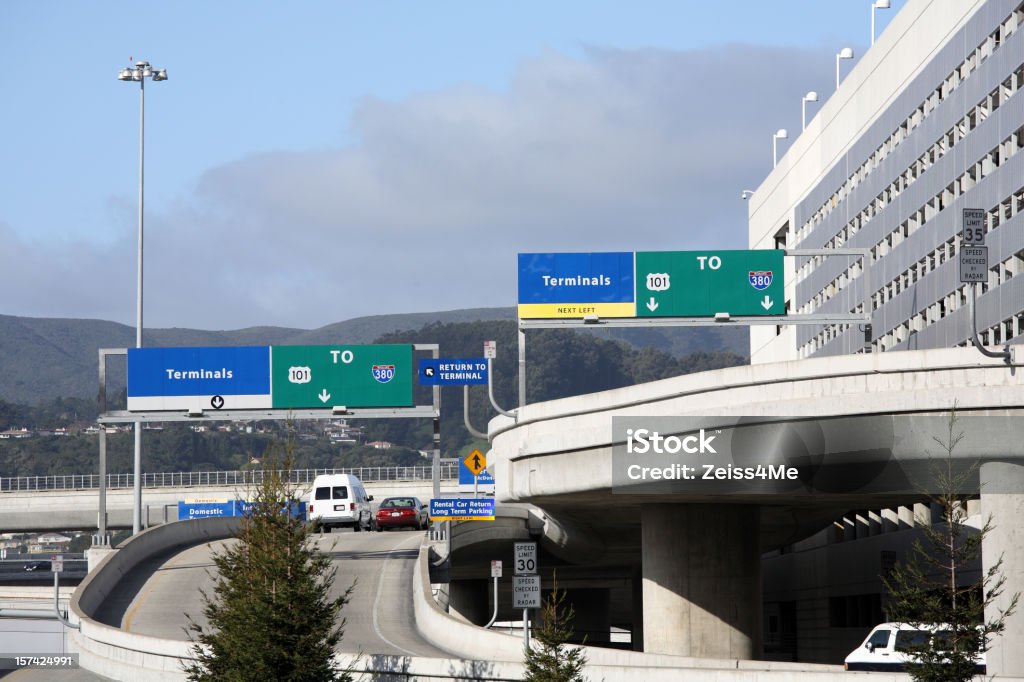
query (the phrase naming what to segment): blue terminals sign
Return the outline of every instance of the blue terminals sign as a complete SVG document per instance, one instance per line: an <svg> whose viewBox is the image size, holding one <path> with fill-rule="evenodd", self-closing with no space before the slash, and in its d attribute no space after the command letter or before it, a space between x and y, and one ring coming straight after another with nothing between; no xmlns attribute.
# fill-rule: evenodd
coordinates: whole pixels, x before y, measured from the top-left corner
<svg viewBox="0 0 1024 682"><path fill-rule="evenodd" d="M143 348L128 349L127 370L128 379L127 406L128 411L149 411L203 409L263 409L271 407L270 372L270 350L268 346L243 347Z"/></svg>
<svg viewBox="0 0 1024 682"><path fill-rule="evenodd" d="M634 278L634 257L632 252L610 252L604 253L518 253L518 314L520 318L557 318L580 319L593 315L601 317L634 317L636 313Z"/></svg>

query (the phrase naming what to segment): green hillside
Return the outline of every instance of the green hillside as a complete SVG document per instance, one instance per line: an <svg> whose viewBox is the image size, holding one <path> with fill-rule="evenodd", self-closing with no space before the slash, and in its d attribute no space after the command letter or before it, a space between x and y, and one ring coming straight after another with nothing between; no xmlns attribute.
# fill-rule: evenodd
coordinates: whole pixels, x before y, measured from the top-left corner
<svg viewBox="0 0 1024 682"><path fill-rule="evenodd" d="M0 315L0 399L9 403L35 405L58 398L96 399L98 383L98 349L132 347L136 341L134 327L101 320L34 318ZM438 312L371 316L356 318L310 330L265 326L237 330L213 331L178 328L145 330L144 344L150 346L312 345L335 343L361 344L372 343L384 336L419 329L432 324L451 324L503 320L511 325L516 316L513 308L481 308ZM601 329L585 331L598 339L623 341L635 347L651 347L678 358L701 351L729 352L744 356L748 354L747 330L742 328L703 327L699 328ZM113 360L108 370L108 395L114 395L124 387L124 360ZM472 355L481 355L479 345L466 349ZM446 343L441 350L448 356L454 355ZM420 342L431 342L425 338L416 338Z"/></svg>

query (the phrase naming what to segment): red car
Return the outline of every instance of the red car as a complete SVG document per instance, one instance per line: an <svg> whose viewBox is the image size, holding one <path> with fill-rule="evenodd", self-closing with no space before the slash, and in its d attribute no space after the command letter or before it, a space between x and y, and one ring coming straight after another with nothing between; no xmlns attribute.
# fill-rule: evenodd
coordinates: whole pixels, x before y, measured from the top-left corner
<svg viewBox="0 0 1024 682"><path fill-rule="evenodd" d="M418 498L412 497L390 497L383 500L378 507L375 518L377 531L382 531L389 528L411 527L417 530L423 530L429 528L430 523L426 505L422 504Z"/></svg>

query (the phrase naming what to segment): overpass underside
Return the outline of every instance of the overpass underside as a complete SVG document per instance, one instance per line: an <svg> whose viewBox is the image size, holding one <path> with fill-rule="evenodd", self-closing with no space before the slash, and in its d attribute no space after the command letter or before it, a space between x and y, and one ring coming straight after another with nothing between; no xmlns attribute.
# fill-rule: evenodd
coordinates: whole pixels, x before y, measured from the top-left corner
<svg viewBox="0 0 1024 682"><path fill-rule="evenodd" d="M898 509L909 509L938 490L927 475L938 455L952 409L959 413L958 429L968 431L950 458L963 471L976 467L961 492L981 496L982 513L994 513L995 529L983 544L986 564L1003 554L1008 594L1024 590L1024 542L1019 523L1024 504L1024 376L1018 369L984 359L972 350L957 349L837 358L726 369L603 393L523 407L515 419L497 418L490 425L499 501L536 504L548 518L541 542L547 560L585 618L584 629L604 633L607 624L631 630L633 647L648 652L712 658L757 658L763 656L762 553L793 545L858 510L885 510L899 524ZM677 479L631 477L629 466L678 471L686 465L698 467L710 461L731 469L763 465L796 470L787 480ZM643 427L697 442L698 429L713 429L730 447L713 452L638 453L627 448L631 438ZM1024 675L1024 652L998 644L990 655L990 672ZM1024 641L1024 617L1014 616L1002 642Z"/></svg>

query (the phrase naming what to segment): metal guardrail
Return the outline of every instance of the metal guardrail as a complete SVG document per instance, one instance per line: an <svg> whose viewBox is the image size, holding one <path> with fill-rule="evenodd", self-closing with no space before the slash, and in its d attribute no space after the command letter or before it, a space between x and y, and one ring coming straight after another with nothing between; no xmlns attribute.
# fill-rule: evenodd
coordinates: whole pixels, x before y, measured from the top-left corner
<svg viewBox="0 0 1024 682"><path fill-rule="evenodd" d="M161 473L142 473L142 487L173 487L242 486L257 484L262 481L265 472L261 470L243 471L208 471ZM289 482L298 484L312 483L316 476L326 474L351 474L368 483L387 481L432 481L432 467L428 465L416 466L390 466L312 469L292 470ZM0 477L0 492L97 489L99 485L99 475L53 475L49 476ZM107 489L133 488L134 474L108 474L107 479ZM441 480L453 480L458 478L458 459L446 458L441 460Z"/></svg>

